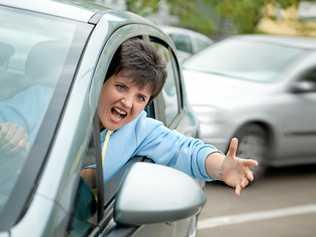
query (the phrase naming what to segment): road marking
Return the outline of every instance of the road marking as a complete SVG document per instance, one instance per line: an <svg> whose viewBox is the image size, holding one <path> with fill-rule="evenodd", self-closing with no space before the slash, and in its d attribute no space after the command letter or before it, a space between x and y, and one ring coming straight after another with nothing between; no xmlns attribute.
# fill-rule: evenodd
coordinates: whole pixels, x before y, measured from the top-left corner
<svg viewBox="0 0 316 237"><path fill-rule="evenodd" d="M199 230L212 228L225 225L228 225L240 223L254 221L263 220L282 217L296 215L311 213L312 213L316 212L316 204L309 204L311 205L306 205L287 208L277 209L266 211L254 212L236 215L216 217L217 218L211 218L200 220L198 223L198 228Z"/></svg>

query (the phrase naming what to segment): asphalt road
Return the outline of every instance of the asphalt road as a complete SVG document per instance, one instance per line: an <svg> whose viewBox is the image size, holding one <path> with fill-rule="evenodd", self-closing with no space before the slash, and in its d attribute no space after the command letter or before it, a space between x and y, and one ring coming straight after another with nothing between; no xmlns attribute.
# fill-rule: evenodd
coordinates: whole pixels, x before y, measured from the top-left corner
<svg viewBox="0 0 316 237"><path fill-rule="evenodd" d="M266 237L316 237L316 165L311 165L307 166L298 166L287 168L279 168L269 169L265 177L253 184L241 193L240 198L234 194L233 190L220 183L208 183L205 189L208 199L206 204L200 216L198 227L198 237L243 237L247 236Z"/></svg>

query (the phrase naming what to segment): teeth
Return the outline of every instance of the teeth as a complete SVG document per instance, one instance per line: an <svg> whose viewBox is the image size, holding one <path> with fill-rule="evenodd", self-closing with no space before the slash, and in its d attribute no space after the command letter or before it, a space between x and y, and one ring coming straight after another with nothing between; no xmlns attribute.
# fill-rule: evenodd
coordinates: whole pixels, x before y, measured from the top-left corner
<svg viewBox="0 0 316 237"><path fill-rule="evenodd" d="M125 111L120 109L121 108L114 107L116 108L114 108L116 112L123 116L127 115L127 111L126 113Z"/></svg>

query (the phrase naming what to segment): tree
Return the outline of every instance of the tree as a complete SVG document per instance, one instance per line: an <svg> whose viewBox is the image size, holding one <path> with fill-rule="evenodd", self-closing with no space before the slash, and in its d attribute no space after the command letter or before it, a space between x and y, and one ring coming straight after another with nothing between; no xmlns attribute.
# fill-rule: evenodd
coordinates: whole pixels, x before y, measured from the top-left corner
<svg viewBox="0 0 316 237"><path fill-rule="evenodd" d="M188 1L178 0L166 0L170 8L170 13L179 17L179 26L192 29L203 33L210 36L222 31L223 23L229 22L234 28L236 33L253 33L256 31L256 27L263 15L263 9L266 4L273 4L285 9L291 6L298 7L300 0L192 0ZM159 4L159 0L126 0L127 4L128 10L144 16L146 16L157 12ZM306 0L312 2L315 0Z"/></svg>
<svg viewBox="0 0 316 237"><path fill-rule="evenodd" d="M213 6L209 0L208 3L206 3L200 0L182 1L184 0L167 0L171 10L171 13L179 17L179 25L183 27L192 29L201 32L205 34L210 35L216 31L216 28L214 22L214 18L215 14Z"/></svg>
<svg viewBox="0 0 316 237"><path fill-rule="evenodd" d="M129 11L136 13L143 16L147 16L151 14L156 12L158 8L159 4L159 0L126 0L127 7Z"/></svg>

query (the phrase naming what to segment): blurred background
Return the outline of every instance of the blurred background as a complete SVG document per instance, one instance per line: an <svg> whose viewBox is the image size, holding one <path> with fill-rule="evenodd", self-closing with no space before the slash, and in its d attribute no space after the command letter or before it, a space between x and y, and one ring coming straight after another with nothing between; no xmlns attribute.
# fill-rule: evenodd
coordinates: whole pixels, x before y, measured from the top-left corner
<svg viewBox="0 0 316 237"><path fill-rule="evenodd" d="M207 183L204 189L209 199L199 219L197 236L258 236L300 236L313 237L316 232L316 75L316 0L193 0L189 1L177 0L80 0L80 2L91 2L112 8L130 11L145 17L157 24L174 40L182 67L189 100L201 123L201 131L200 138L225 150L231 137L236 136L240 139L239 154L255 158L261 162L260 169L256 170L256 183L243 191L241 198L235 196L232 190L218 182Z"/></svg>
<svg viewBox="0 0 316 237"><path fill-rule="evenodd" d="M217 40L232 34L259 33L293 35L316 36L316 2L313 0L258 0L254 1L250 0L193 0L189 1L175 0L80 0L84 2L88 1L105 6L117 9L130 11L136 13L145 17L160 25L169 25L181 27L193 30L204 34L209 37Z"/></svg>

